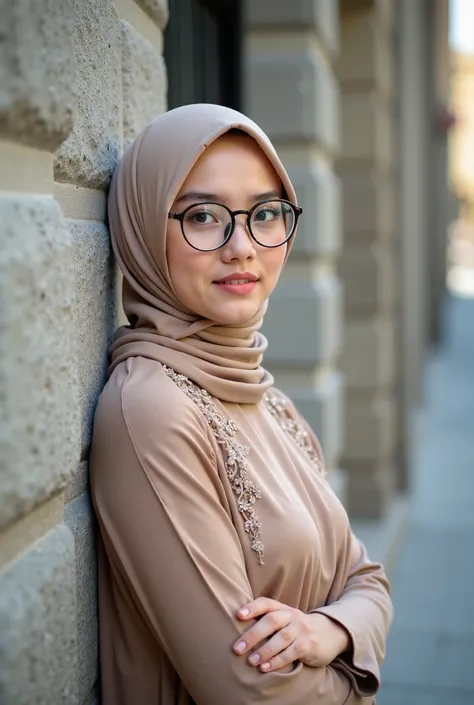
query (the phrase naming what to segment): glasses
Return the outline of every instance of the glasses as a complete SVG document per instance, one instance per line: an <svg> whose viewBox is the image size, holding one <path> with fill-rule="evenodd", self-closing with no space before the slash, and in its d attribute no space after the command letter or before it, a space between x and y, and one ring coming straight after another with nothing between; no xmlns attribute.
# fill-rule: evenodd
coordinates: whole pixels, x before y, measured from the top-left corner
<svg viewBox="0 0 474 705"><path fill-rule="evenodd" d="M190 246L199 251L211 251L219 249L229 241L235 229L236 216L240 214L246 215L246 227L253 240L262 247L275 248L285 244L294 234L299 217L303 212L301 208L286 200L279 199L260 202L256 204L249 210L240 210L232 211L224 205L214 202L205 202L192 204L180 213L169 213L168 218L180 221L183 236Z"/></svg>

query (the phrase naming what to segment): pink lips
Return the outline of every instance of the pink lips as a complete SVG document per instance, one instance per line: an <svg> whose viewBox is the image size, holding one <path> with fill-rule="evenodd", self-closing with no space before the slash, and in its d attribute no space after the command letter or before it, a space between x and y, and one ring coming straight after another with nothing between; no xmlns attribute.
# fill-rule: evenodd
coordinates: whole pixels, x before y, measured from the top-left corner
<svg viewBox="0 0 474 705"><path fill-rule="evenodd" d="M247 272L236 272L213 282L220 288L230 293L244 295L251 293L255 287L259 279L254 274Z"/></svg>

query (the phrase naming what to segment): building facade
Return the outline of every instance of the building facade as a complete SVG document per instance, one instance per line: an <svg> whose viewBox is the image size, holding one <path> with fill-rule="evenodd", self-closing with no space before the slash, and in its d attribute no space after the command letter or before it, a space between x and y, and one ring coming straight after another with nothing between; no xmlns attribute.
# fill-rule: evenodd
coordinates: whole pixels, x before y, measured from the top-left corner
<svg viewBox="0 0 474 705"><path fill-rule="evenodd" d="M0 311L0 703L87 705L97 702L97 623L94 524L88 492L87 461L95 403L106 378L107 347L121 314L118 293L120 278L112 261L106 224L106 190L122 150L151 118L170 107L189 102L219 102L246 112L268 132L285 162L305 213L291 257L273 298L264 327L271 346L265 362L319 434L331 473L331 482L355 521L370 518L380 536L385 525L393 526L392 544L399 529L392 519L398 495L409 491L410 418L421 394L421 370L426 346L435 336L443 287L443 251L446 221L445 135L436 129L436 105L446 99L447 0L309 0L248 0L114 0L24 0L5 4L0 14L6 31L0 82Z"/></svg>

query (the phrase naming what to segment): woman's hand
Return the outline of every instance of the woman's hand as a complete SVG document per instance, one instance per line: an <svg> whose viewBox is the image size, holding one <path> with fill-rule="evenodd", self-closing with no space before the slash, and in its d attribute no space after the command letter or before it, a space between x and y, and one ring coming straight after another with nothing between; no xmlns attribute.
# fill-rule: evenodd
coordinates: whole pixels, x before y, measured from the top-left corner
<svg viewBox="0 0 474 705"><path fill-rule="evenodd" d="M248 660L251 665L259 667L262 672L276 671L298 660L313 668L326 666L350 647L350 637L344 628L334 621L322 614L307 614L277 601L267 598L259 598L241 607L237 614L239 620L246 621L258 618L258 621L245 632L234 646L234 651L240 655L250 653Z"/></svg>

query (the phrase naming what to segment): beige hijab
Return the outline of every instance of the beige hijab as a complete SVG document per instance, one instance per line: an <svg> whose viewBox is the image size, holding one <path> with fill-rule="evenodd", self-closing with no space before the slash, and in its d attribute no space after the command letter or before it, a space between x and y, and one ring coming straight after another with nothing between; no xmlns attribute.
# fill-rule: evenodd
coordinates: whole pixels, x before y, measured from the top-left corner
<svg viewBox="0 0 474 705"><path fill-rule="evenodd" d="M223 401L241 403L257 403L273 382L271 375L260 365L267 342L260 330L266 308L266 302L251 320L239 326L224 326L199 316L184 307L178 298L169 275L166 257L166 234L169 210L190 170L208 145L230 129L239 128L255 139L274 167L281 179L288 198L296 204L296 195L288 176L269 139L254 122L239 112L221 106L208 104L194 104L177 108L159 116L147 126L125 152L112 179L108 207L113 250L124 277L123 292L123 307L130 324L118 329L111 350L111 372L121 362L129 357L140 356L156 360L185 375Z"/></svg>

